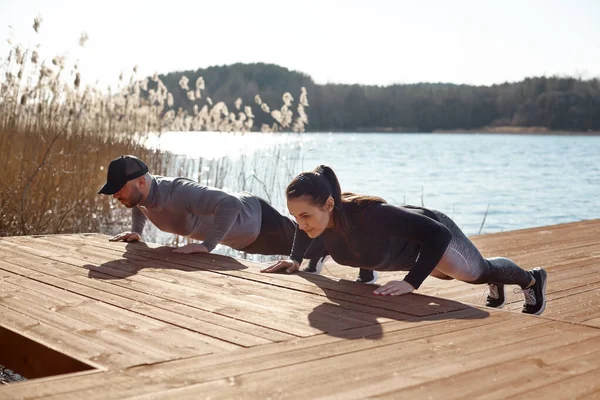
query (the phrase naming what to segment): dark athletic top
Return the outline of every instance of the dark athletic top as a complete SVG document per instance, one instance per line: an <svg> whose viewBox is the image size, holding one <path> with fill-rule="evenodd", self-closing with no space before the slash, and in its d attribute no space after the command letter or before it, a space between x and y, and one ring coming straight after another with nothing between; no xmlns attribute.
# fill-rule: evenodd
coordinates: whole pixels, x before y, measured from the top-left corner
<svg viewBox="0 0 600 400"><path fill-rule="evenodd" d="M326 229L320 236L332 258L339 264L367 269L382 271L409 271L404 280L417 289L436 266L442 257L452 237L451 232L440 223L433 212L425 208L409 206L395 206L387 204L374 204L366 206L360 206L355 203L343 203L343 209L348 223L347 230L341 231L334 228ZM304 253L311 240L306 233L297 228L291 258L296 261L301 262Z"/></svg>

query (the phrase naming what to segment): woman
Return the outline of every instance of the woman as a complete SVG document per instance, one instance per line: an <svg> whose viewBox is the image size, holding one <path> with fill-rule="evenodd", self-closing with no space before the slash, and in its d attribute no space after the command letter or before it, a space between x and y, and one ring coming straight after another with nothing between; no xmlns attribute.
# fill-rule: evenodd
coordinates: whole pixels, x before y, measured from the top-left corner
<svg viewBox="0 0 600 400"><path fill-rule="evenodd" d="M525 298L522 313L540 315L545 309L546 270L538 268L527 272L507 258L483 258L475 246L448 216L438 211L419 207L388 205L382 198L343 193L333 169L323 165L310 172L303 172L290 183L286 190L288 209L295 218L302 232L297 232L290 260L281 260L261 272L276 272L284 269L289 273L297 271L304 252L312 239L321 238L331 258L340 264L379 271L409 271L403 281L391 281L375 290L375 295L403 295L417 290L428 275L442 279L455 279L474 284L488 283L490 291L486 306L501 308L505 302L504 284L520 285Z"/></svg>

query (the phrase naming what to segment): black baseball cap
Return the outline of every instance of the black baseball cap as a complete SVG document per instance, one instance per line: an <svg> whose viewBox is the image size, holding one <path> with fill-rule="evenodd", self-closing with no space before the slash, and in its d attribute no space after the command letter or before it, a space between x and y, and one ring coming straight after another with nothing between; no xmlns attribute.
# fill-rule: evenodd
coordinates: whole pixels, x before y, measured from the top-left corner
<svg viewBox="0 0 600 400"><path fill-rule="evenodd" d="M107 183L100 189L99 194L111 195L117 192L129 181L142 176L148 172L148 166L143 161L136 157L131 155L123 155L118 158L112 160L109 165L107 173Z"/></svg>

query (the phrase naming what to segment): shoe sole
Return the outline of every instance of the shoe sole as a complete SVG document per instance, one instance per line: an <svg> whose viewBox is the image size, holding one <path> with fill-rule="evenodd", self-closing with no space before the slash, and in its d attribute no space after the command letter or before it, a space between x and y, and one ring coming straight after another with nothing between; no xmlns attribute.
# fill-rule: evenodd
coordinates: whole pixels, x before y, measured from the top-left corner
<svg viewBox="0 0 600 400"><path fill-rule="evenodd" d="M544 269L540 268L540 273L543 275L544 279L543 286L542 284L543 302L542 307L535 313L530 315L539 315L543 313L545 309L546 305L546 289L547 277L547 273Z"/></svg>

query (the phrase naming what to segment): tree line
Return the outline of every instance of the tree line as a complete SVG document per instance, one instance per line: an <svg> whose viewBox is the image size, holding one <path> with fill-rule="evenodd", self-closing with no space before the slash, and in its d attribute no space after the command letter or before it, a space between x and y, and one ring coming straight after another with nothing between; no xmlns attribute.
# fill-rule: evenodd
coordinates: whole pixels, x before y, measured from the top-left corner
<svg viewBox="0 0 600 400"><path fill-rule="evenodd" d="M309 120L306 131L349 131L430 132L436 130L471 130L486 127L543 127L551 130L600 131L600 86L598 78L586 80L570 77L531 77L519 82L498 84L490 86L478 86L435 83L401 84L385 86L334 84L316 84L309 75L271 64L237 64L159 75L173 97L174 108L193 112L194 105L208 100L225 102L231 107L240 98L243 105L252 105L256 126L273 124L273 117L254 102L256 94L272 110L283 106L282 93L289 92L297 101L303 86L307 89L309 106L305 109ZM180 86L181 76L185 76L193 83L199 77L203 77L206 87L201 98L191 100Z"/></svg>

